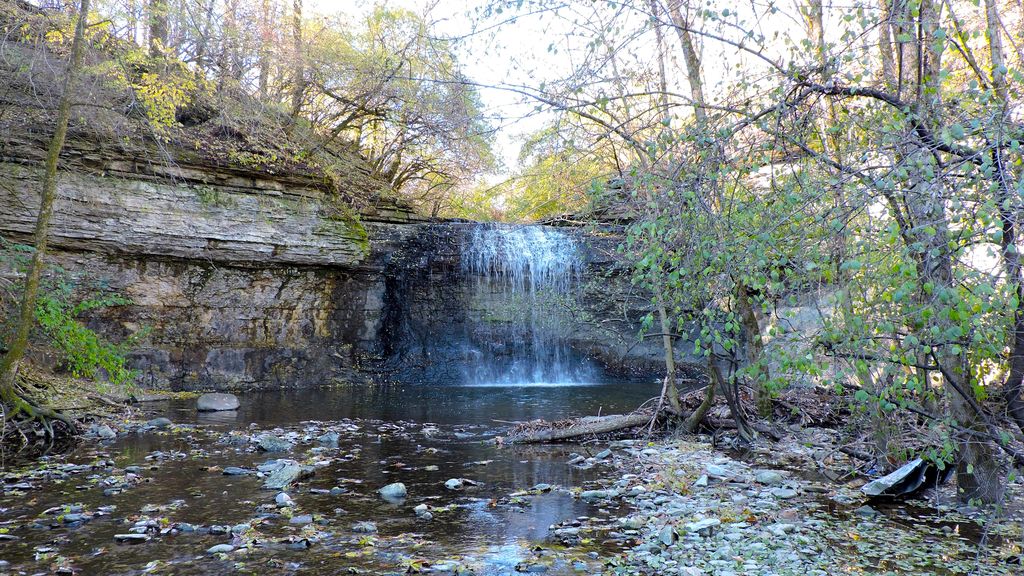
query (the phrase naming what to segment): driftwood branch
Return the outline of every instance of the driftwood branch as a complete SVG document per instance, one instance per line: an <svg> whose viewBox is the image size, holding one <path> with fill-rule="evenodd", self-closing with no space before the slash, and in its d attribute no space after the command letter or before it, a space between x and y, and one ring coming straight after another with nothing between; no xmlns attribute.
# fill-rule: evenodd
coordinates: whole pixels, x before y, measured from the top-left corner
<svg viewBox="0 0 1024 576"><path fill-rule="evenodd" d="M507 443L533 443L552 442L572 439L585 436L603 434L623 430L648 424L655 415L646 411L621 415L593 416L551 423L540 421L529 422L521 425L512 430L504 440Z"/></svg>

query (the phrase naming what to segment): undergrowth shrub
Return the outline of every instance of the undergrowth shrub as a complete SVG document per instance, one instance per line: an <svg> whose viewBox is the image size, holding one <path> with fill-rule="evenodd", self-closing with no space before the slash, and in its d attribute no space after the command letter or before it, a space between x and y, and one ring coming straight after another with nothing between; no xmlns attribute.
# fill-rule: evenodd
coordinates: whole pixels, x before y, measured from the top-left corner
<svg viewBox="0 0 1024 576"><path fill-rule="evenodd" d="M92 379L101 391L119 390L127 392L133 388L138 372L127 367L126 354L150 331L145 328L119 343L113 343L86 326L79 318L89 311L115 306L129 305L132 301L98 284L84 287L70 280L64 271L58 269L55 275L41 283L34 316L49 345L59 353L61 365L74 377ZM32 247L10 242L0 237L0 267L10 271L24 273L32 252ZM13 282L8 279L4 304L5 312L13 312L21 298L20 282Z"/></svg>

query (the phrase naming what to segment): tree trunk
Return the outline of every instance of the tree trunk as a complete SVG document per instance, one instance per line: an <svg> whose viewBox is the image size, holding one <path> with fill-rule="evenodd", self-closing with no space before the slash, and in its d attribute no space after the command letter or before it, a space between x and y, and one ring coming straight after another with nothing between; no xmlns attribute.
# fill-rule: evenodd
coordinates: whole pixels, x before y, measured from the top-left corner
<svg viewBox="0 0 1024 576"><path fill-rule="evenodd" d="M162 55L167 47L168 33L168 7L167 0L150 0L147 9L149 55L155 57Z"/></svg>
<svg viewBox="0 0 1024 576"><path fill-rule="evenodd" d="M1001 390L1008 414L1024 433L1024 399L1021 394L1024 383L1024 283L1021 259L1018 249L1020 206L1018 197L1010 183L1018 181L1011 172L1013 166L1003 158L1005 147L1003 142L1005 127L1011 122L1009 92L1005 76L1005 57L998 8L995 0L985 0L987 35L991 66L991 81L1000 106L1000 123L996 128L997 140L993 155L997 174L999 195L996 203L999 208L1003 235L1001 242L1003 264L1007 284L1015 294L1018 303L1013 313L1009 370Z"/></svg>
<svg viewBox="0 0 1024 576"><path fill-rule="evenodd" d="M266 98L270 68L270 51L272 39L270 6L271 6L270 0L262 0L260 16L260 24L259 45L258 49L259 55L258 98L260 102L265 102Z"/></svg>
<svg viewBox="0 0 1024 576"><path fill-rule="evenodd" d="M707 105L703 88L701 60L691 33L689 20L682 10L682 2L678 0L669 0L668 12L680 43L693 105L694 115L698 132L706 132L709 128L708 124ZM751 439L752 433L743 414L735 388L735 378L725 379L712 359L708 362L708 377L711 382L720 382L721 390L726 399L741 435L746 439ZM722 164L724 152L715 138L704 138L710 144L701 152L708 171L714 174ZM760 349L760 345L748 340L754 336L746 333L748 350L755 348ZM718 178L711 178L712 186L717 186ZM756 338L761 339L759 330Z"/></svg>
<svg viewBox="0 0 1024 576"><path fill-rule="evenodd" d="M949 227L945 211L946 186L931 149L909 130L901 156L909 167L911 176L904 194L910 226L905 235L911 242L907 247L916 260L921 287L919 300L926 305L949 306L955 299L958 288L953 273L952 258L949 251ZM979 410L968 373L964 368L964 351L956 355L949 345L932 346L931 354L942 374L944 391L952 419L961 427L971 432L958 435L957 479L960 498L965 501L975 499L988 503L997 502L1002 493L999 463L991 443L983 439L988 431L984 416ZM912 89L917 106L918 121L932 129L939 127L940 97L941 47L933 39L939 25L938 10L933 0L922 0L917 19L909 7L903 6L897 24L903 31L903 41L910 33L912 41L900 43L900 86L909 93ZM926 330L937 322L940 334L950 325L941 312L929 320L919 317L914 318L912 328L922 333L921 342L929 341ZM924 289L930 283L932 290Z"/></svg>
<svg viewBox="0 0 1024 576"><path fill-rule="evenodd" d="M758 413L763 418L769 418L773 412L772 396L769 384L770 377L767 366L762 361L762 355L764 347L761 329L754 303L748 289L741 280L737 280L735 290L737 307L744 331L747 347L747 360L752 373L754 397Z"/></svg>
<svg viewBox="0 0 1024 576"><path fill-rule="evenodd" d="M33 237L35 249L26 274L17 323L6 354L0 364L0 400L23 409L25 402L19 396L16 386L18 370L26 350L30 331L34 323L34 315L41 274L44 267L44 261L58 178L58 160L66 138L76 80L82 65L85 48L85 29L90 0L81 0L71 51L71 56L64 78L54 134L48 147L40 196L40 205Z"/></svg>
<svg viewBox="0 0 1024 576"><path fill-rule="evenodd" d="M302 0L293 0L293 19L292 26L294 67L291 106L291 114L293 122L298 118L301 110L305 88L304 54L302 36Z"/></svg>
<svg viewBox="0 0 1024 576"><path fill-rule="evenodd" d="M195 60L196 65L199 70L204 71L206 67L206 57L209 50L209 37L211 33L211 29L213 16L214 0L206 0L205 9L202 21L198 25L198 37L196 49Z"/></svg>

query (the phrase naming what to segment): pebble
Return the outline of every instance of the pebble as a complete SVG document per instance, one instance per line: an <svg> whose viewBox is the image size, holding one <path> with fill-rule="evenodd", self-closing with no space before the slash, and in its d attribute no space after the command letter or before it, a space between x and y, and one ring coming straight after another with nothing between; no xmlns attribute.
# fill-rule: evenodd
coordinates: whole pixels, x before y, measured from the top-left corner
<svg viewBox="0 0 1024 576"><path fill-rule="evenodd" d="M234 551L234 546L227 544L218 544L207 549L207 554L226 554Z"/></svg>
<svg viewBox="0 0 1024 576"><path fill-rule="evenodd" d="M283 452L291 450L294 447L292 443L282 438L268 434L261 437L258 445L261 450L268 452Z"/></svg>
<svg viewBox="0 0 1024 576"><path fill-rule="evenodd" d="M358 522L352 526L352 531L358 533L375 533L378 531L376 523L368 521L361 521L363 522Z"/></svg>
<svg viewBox="0 0 1024 576"><path fill-rule="evenodd" d="M776 497L782 499L789 499L793 498L797 496L797 491L791 488L775 488L771 490L771 494Z"/></svg>
<svg viewBox="0 0 1024 576"><path fill-rule="evenodd" d="M383 499L388 500L401 500L407 497L407 492L406 486L403 483L400 482L387 485L378 490L378 492Z"/></svg>
<svg viewBox="0 0 1024 576"><path fill-rule="evenodd" d="M755 476L755 481L761 484L773 486L779 486L785 482L783 475L775 471L769 470L761 470Z"/></svg>

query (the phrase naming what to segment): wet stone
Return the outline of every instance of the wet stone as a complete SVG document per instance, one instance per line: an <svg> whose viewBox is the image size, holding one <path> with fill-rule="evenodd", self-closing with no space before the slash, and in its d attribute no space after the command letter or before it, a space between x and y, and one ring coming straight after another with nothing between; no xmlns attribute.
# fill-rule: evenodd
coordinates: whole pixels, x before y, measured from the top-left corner
<svg viewBox="0 0 1024 576"><path fill-rule="evenodd" d="M225 554L234 551L234 547L229 544L220 544L211 547L207 551L208 554Z"/></svg>
<svg viewBox="0 0 1024 576"><path fill-rule="evenodd" d="M279 490L286 488L301 477L304 471L302 467L296 463L288 463L270 474L265 480L263 486L264 489Z"/></svg>
<svg viewBox="0 0 1024 576"><path fill-rule="evenodd" d="M104 424L96 428L95 432L97 436L104 440L108 440L116 438L116 432L109 426Z"/></svg>
<svg viewBox="0 0 1024 576"><path fill-rule="evenodd" d="M324 446L331 447L337 447L339 443L340 435L336 432L327 432L317 438L317 442Z"/></svg>
<svg viewBox="0 0 1024 576"><path fill-rule="evenodd" d="M665 525L659 533L659 540L662 544L666 546L670 546L676 542L677 535L674 529L671 525Z"/></svg>
<svg viewBox="0 0 1024 576"><path fill-rule="evenodd" d="M616 490L587 490L580 493L580 498L586 501L591 502L601 500L607 500L617 498L620 493Z"/></svg>
<svg viewBox="0 0 1024 576"><path fill-rule="evenodd" d="M393 483L385 486L378 490L378 492L383 499L392 501L404 499L407 495L407 490L405 484L398 482L400 483Z"/></svg>
<svg viewBox="0 0 1024 576"><path fill-rule="evenodd" d="M294 447L292 443L282 438L271 435L263 435L259 441L259 448L264 451L269 452L285 452L290 450Z"/></svg>
<svg viewBox="0 0 1024 576"><path fill-rule="evenodd" d="M763 485L778 486L785 482L783 475L778 472L770 470L761 470L755 476L755 481Z"/></svg>
<svg viewBox="0 0 1024 576"><path fill-rule="evenodd" d="M220 393L208 393L200 396L197 400L197 410L202 411L224 411L237 410L241 404L238 399L234 394Z"/></svg>
<svg viewBox="0 0 1024 576"><path fill-rule="evenodd" d="M793 498L797 496L797 491L791 488L776 488L771 490L772 495L778 498L783 499L789 499Z"/></svg>
<svg viewBox="0 0 1024 576"><path fill-rule="evenodd" d="M368 521L362 521L358 522L352 526L352 531L358 533L376 533L378 529L376 523Z"/></svg>
<svg viewBox="0 0 1024 576"><path fill-rule="evenodd" d="M114 538L116 542L130 544L138 544L148 542L151 537L145 534L133 533L127 533L125 534L115 534Z"/></svg>
<svg viewBox="0 0 1024 576"><path fill-rule="evenodd" d="M173 425L172 421L165 417L159 417L153 419L146 422L145 426L151 428L162 429L167 428Z"/></svg>
<svg viewBox="0 0 1024 576"><path fill-rule="evenodd" d="M222 474L229 476L236 476L247 475L251 473L251 471L247 469L233 466L228 466L223 469Z"/></svg>

